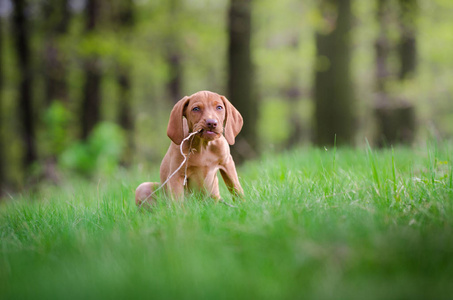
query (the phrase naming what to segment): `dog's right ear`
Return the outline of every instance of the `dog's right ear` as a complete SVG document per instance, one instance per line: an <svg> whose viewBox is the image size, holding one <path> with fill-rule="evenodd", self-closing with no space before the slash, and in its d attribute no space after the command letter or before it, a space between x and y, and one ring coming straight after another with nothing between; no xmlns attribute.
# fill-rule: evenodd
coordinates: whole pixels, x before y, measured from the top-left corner
<svg viewBox="0 0 453 300"><path fill-rule="evenodd" d="M235 137L238 135L242 128L243 124L243 119L240 113L239 112L230 102L225 96L220 96L223 101L226 109L225 135L226 141L227 139L228 144L233 145L235 144Z"/></svg>
<svg viewBox="0 0 453 300"><path fill-rule="evenodd" d="M189 97L185 96L185 97L178 101L173 108L171 112L169 121L167 129L167 135L175 144L180 145L184 138L183 121L184 110L189 101Z"/></svg>

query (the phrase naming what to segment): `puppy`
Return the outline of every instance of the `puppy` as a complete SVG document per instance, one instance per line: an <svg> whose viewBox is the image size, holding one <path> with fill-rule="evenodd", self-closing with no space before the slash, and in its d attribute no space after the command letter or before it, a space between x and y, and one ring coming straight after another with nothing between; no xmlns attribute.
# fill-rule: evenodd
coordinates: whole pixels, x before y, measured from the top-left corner
<svg viewBox="0 0 453 300"><path fill-rule="evenodd" d="M231 155L229 145L235 144L235 138L241 130L243 123L242 116L234 106L224 96L208 91L200 91L188 97L185 97L175 104L171 112L167 130L167 135L172 141L160 167L160 176L161 184L153 182L144 182L137 187L135 195L136 205L140 207L145 203L152 205L155 201L154 192L164 183L163 189L174 199L183 200L185 190L190 192L197 191L217 200L221 199L219 189L217 171L219 171L229 191L233 194L234 198L243 196L243 190L240 184L233 159ZM185 158L181 153L181 149L187 158L184 163Z"/></svg>

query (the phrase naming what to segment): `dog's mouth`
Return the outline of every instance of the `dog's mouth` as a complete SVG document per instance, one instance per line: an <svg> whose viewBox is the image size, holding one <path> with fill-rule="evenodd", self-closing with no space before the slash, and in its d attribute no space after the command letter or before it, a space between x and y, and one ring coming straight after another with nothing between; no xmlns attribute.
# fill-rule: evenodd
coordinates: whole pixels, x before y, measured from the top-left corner
<svg viewBox="0 0 453 300"><path fill-rule="evenodd" d="M218 132L207 129L200 129L198 132L203 139L212 140L219 137L220 133Z"/></svg>

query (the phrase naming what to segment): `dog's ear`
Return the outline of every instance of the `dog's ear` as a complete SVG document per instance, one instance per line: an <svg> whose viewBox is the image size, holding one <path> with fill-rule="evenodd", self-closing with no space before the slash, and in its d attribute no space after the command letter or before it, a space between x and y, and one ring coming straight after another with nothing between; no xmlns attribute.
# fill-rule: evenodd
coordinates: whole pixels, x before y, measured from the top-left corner
<svg viewBox="0 0 453 300"><path fill-rule="evenodd" d="M173 108L171 112L167 129L167 135L175 144L180 145L184 138L183 121L184 110L189 101L189 97L185 96L185 97L178 101Z"/></svg>
<svg viewBox="0 0 453 300"><path fill-rule="evenodd" d="M243 118L239 112L230 102L225 96L221 96L225 106L226 117L225 124L225 137L229 145L233 145L235 142L235 138L241 130L243 125Z"/></svg>

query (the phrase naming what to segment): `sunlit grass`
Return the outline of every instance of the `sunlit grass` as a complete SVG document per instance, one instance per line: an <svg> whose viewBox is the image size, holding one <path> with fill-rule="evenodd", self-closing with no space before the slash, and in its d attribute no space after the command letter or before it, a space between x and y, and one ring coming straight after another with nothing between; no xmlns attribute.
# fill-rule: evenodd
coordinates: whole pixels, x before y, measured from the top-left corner
<svg viewBox="0 0 453 300"><path fill-rule="evenodd" d="M49 187L31 196L17 197L0 207L1 248L0 269L0 297L6 299L93 298L183 298L190 299L249 298L268 299L285 298L396 299L419 298L442 299L451 296L453 273L453 185L452 158L448 146L431 145L425 148L377 150L369 148L363 150L302 148L278 155L268 154L241 167L239 172L246 194L246 203L235 203L236 208L191 196L183 205L161 201L152 212L137 212L133 199L133 191L142 180L157 179L157 173L150 178L139 172L123 172L94 184L74 181L61 187ZM222 194L228 203L233 203L223 186Z"/></svg>

